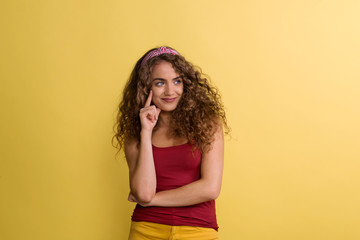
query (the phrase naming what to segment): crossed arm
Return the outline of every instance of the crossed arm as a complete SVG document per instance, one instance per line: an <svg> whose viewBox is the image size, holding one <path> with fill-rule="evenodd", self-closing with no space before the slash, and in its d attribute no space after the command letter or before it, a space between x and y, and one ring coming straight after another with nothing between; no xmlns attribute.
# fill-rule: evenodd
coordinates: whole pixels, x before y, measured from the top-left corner
<svg viewBox="0 0 360 240"><path fill-rule="evenodd" d="M136 202L143 206L151 206L174 207L187 206L196 204L207 201L216 199L220 192L222 179L224 152L224 142L221 124L215 133L214 140L209 151L202 154L201 173L201 178L191 183L175 189L160 192L156 193L156 177L151 142L151 136L144 134L141 135L140 147L136 149L136 143L132 142L125 145L125 152L129 168L130 184L131 191L129 197L129 201Z"/></svg>

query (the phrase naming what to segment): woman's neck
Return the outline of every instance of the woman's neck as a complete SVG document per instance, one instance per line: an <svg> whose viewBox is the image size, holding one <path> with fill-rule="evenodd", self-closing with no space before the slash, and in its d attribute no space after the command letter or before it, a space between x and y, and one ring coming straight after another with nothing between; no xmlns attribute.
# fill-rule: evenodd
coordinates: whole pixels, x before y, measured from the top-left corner
<svg viewBox="0 0 360 240"><path fill-rule="evenodd" d="M158 121L159 127L164 128L168 128L170 125L171 119L172 115L171 117L171 112L160 112Z"/></svg>

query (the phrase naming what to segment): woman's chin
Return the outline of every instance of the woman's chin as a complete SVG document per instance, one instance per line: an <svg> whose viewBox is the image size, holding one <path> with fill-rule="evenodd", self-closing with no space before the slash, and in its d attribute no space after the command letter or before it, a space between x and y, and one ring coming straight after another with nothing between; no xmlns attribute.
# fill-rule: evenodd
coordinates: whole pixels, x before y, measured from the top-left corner
<svg viewBox="0 0 360 240"><path fill-rule="evenodd" d="M162 112L171 112L175 110L175 108L160 108L161 110L160 115L161 113Z"/></svg>
<svg viewBox="0 0 360 240"><path fill-rule="evenodd" d="M171 112L175 110L177 106L177 104L170 104L166 103L164 104L155 104L157 108L158 108L162 111L160 112Z"/></svg>
<svg viewBox="0 0 360 240"><path fill-rule="evenodd" d="M176 105L175 107L173 106L159 106L159 107L162 113L163 112L171 112L175 110L176 109Z"/></svg>

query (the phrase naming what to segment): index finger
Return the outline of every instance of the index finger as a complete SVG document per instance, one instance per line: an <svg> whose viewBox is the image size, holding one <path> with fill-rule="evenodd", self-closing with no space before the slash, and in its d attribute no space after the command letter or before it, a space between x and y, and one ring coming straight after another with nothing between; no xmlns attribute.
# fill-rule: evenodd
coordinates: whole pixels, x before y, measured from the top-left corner
<svg viewBox="0 0 360 240"><path fill-rule="evenodd" d="M151 89L147 99L144 107L150 106L150 105L152 98L152 91Z"/></svg>

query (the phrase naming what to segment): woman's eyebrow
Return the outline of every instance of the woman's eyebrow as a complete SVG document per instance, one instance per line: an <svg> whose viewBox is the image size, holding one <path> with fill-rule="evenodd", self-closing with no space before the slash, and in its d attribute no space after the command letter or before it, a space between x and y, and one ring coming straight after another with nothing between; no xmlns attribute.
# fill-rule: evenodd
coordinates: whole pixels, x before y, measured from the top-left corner
<svg viewBox="0 0 360 240"><path fill-rule="evenodd" d="M166 79L162 78L154 78L153 81L157 80L166 81ZM176 76L178 77L173 78L173 80L176 80L182 77L180 76Z"/></svg>

